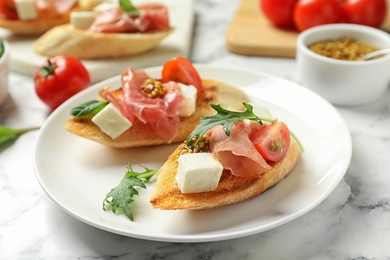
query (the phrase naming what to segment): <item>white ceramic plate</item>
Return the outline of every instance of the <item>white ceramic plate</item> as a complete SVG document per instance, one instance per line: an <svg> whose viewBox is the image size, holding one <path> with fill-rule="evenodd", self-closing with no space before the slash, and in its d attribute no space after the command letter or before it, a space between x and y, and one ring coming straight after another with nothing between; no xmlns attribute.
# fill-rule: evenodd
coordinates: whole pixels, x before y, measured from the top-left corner
<svg viewBox="0 0 390 260"><path fill-rule="evenodd" d="M291 82L256 72L224 67L202 65L197 68L202 77L222 80L240 87L249 94L251 103L267 107L279 120L283 120L298 137L306 149L292 173L275 187L262 195L246 202L209 210L189 211L165 211L153 209L149 202L149 195L154 186L152 182L145 190L141 190L133 207L135 218L133 223L124 215L102 210L102 203L107 193L120 182L126 171L127 164L143 165L153 169L159 168L177 145L166 145L152 148L118 149L109 148L71 134L64 130L63 126L68 117L71 108L85 101L96 98L98 90L105 86L119 86L119 77L112 78L98 84L74 96L53 112L43 125L36 142L33 158L36 175L41 185L50 198L69 214L86 223L101 229L126 236L150 240L177 242L199 242L225 240L249 235L268 230L297 218L312 209L324 200L334 189L343 177L350 163L352 148L350 134L343 120L333 106L317 95ZM159 77L161 68L151 68L146 71L153 77Z"/></svg>

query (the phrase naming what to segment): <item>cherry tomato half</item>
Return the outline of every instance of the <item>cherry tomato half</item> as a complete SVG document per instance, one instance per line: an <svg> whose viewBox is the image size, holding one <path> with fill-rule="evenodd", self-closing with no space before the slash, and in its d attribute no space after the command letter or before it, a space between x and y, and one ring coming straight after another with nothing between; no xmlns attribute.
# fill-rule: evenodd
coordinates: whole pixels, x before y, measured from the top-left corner
<svg viewBox="0 0 390 260"><path fill-rule="evenodd" d="M74 57L66 55L58 55L49 58L43 65L43 66L37 69L34 76L34 81L36 92L39 98L53 110L73 95L90 86L91 80L88 72L80 60Z"/></svg>
<svg viewBox="0 0 390 260"><path fill-rule="evenodd" d="M5 19L16 20L18 19L18 16L15 4L13 0L0 0L0 16L7 18Z"/></svg>
<svg viewBox="0 0 390 260"><path fill-rule="evenodd" d="M283 159L286 155L289 149L291 140L289 130L286 125L282 122L277 122L270 124L263 127L258 131L252 134L250 138L254 145L256 149L262 156L266 161L277 162Z"/></svg>
<svg viewBox="0 0 390 260"><path fill-rule="evenodd" d="M346 0L342 5L344 13L345 22L349 23L360 24L375 27L379 27L383 22L386 16L387 10L387 0Z"/></svg>
<svg viewBox="0 0 390 260"><path fill-rule="evenodd" d="M282 27L286 27L289 26L294 25L294 9L295 5L298 0L260 0L260 6L263 13L265 17L267 17L274 25Z"/></svg>
<svg viewBox="0 0 390 260"><path fill-rule="evenodd" d="M164 64L162 71L162 82L166 82L173 81L181 83L188 85L192 85L196 87L199 92L202 88L202 81L197 71L189 60L183 57L177 57L170 60Z"/></svg>
<svg viewBox="0 0 390 260"><path fill-rule="evenodd" d="M315 26L325 24L337 23L342 22L343 18L343 13L342 4L340 0L301 0L296 3L294 14L294 21L296 26L298 30L302 31Z"/></svg>

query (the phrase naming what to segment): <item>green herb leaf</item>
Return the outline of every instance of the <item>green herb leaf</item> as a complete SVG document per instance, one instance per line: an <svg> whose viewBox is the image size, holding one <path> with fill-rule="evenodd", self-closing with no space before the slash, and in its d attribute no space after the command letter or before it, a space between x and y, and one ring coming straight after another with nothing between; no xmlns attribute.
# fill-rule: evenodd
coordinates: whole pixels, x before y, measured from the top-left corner
<svg viewBox="0 0 390 260"><path fill-rule="evenodd" d="M27 132L39 129L41 127L36 127L17 129L13 129L2 126L0 126L0 152L7 148L9 146L13 144L17 139L19 137L23 134Z"/></svg>
<svg viewBox="0 0 390 260"><path fill-rule="evenodd" d="M103 202L103 210L111 209L113 213L116 213L118 209L122 210L129 219L133 221L134 219L133 213L131 205L134 201L133 197L138 194L137 188L146 188L146 185L155 174L158 170L152 170L146 167L142 166L145 170L142 172L137 172L133 170L131 163L128 164L128 165L126 174L120 182L118 186L114 188L107 194L105 199Z"/></svg>
<svg viewBox="0 0 390 260"><path fill-rule="evenodd" d="M121 9L126 13L131 16L138 16L140 15L140 11L132 4L131 0L119 0L119 4Z"/></svg>
<svg viewBox="0 0 390 260"><path fill-rule="evenodd" d="M0 59L2 57L5 51L5 49L3 39L0 39Z"/></svg>
<svg viewBox="0 0 390 260"><path fill-rule="evenodd" d="M84 117L89 116L87 117L91 118L104 108L109 102L104 101L92 100L90 101L88 101L78 106L71 109L71 115L77 117Z"/></svg>
<svg viewBox="0 0 390 260"><path fill-rule="evenodd" d="M200 122L192 132L187 139L187 146L197 145L197 140L193 145L191 141L194 136L200 137L203 136L207 131L214 127L218 125L222 125L225 132L227 136L230 136L230 131L234 123L246 119L256 121L261 124L263 124L262 121L271 122L275 122L277 119L272 119L261 117L259 117L253 113L253 106L244 102L243 104L246 109L245 111L231 111L223 108L219 105L213 104L209 104L217 113L213 115L209 116L202 116Z"/></svg>

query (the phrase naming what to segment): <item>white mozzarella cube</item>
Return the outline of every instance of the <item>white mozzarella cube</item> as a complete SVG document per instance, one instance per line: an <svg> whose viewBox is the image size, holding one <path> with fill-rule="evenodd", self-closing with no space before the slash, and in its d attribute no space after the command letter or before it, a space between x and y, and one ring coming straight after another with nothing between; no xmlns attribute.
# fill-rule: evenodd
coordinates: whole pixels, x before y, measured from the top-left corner
<svg viewBox="0 0 390 260"><path fill-rule="evenodd" d="M187 85L180 83L179 84L183 97L184 95L185 102L184 100L185 105L179 110L179 116L188 117L192 115L195 111L196 107L197 95L197 88L192 85Z"/></svg>
<svg viewBox="0 0 390 260"><path fill-rule="evenodd" d="M72 24L74 28L81 29L87 29L91 26L95 19L95 13L90 11L75 11L70 13L70 23Z"/></svg>
<svg viewBox="0 0 390 260"><path fill-rule="evenodd" d="M102 131L108 135L113 139L115 139L132 126L132 123L125 117L121 113L112 103L110 103L106 106L93 117L92 120Z"/></svg>
<svg viewBox="0 0 390 260"><path fill-rule="evenodd" d="M223 166L217 159L213 157L212 153L196 153L192 154L186 154L179 156L178 161L178 170L176 176L176 180L179 187L182 193L197 193L211 191L215 190L217 187L223 171Z"/></svg>
<svg viewBox="0 0 390 260"><path fill-rule="evenodd" d="M20 20L33 20L37 18L38 16L38 14L35 5L35 1L33 0L14 0L16 9Z"/></svg>

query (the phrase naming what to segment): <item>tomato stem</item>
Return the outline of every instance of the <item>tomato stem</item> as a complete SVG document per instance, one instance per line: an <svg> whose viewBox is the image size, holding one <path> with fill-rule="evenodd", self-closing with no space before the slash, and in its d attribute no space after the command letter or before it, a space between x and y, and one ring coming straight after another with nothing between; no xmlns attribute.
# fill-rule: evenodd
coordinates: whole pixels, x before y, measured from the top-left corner
<svg viewBox="0 0 390 260"><path fill-rule="evenodd" d="M56 65L51 62L49 58L47 61L49 63L45 66L43 66L42 65L40 74L43 78L47 78L49 75L53 74L54 70L56 66Z"/></svg>

